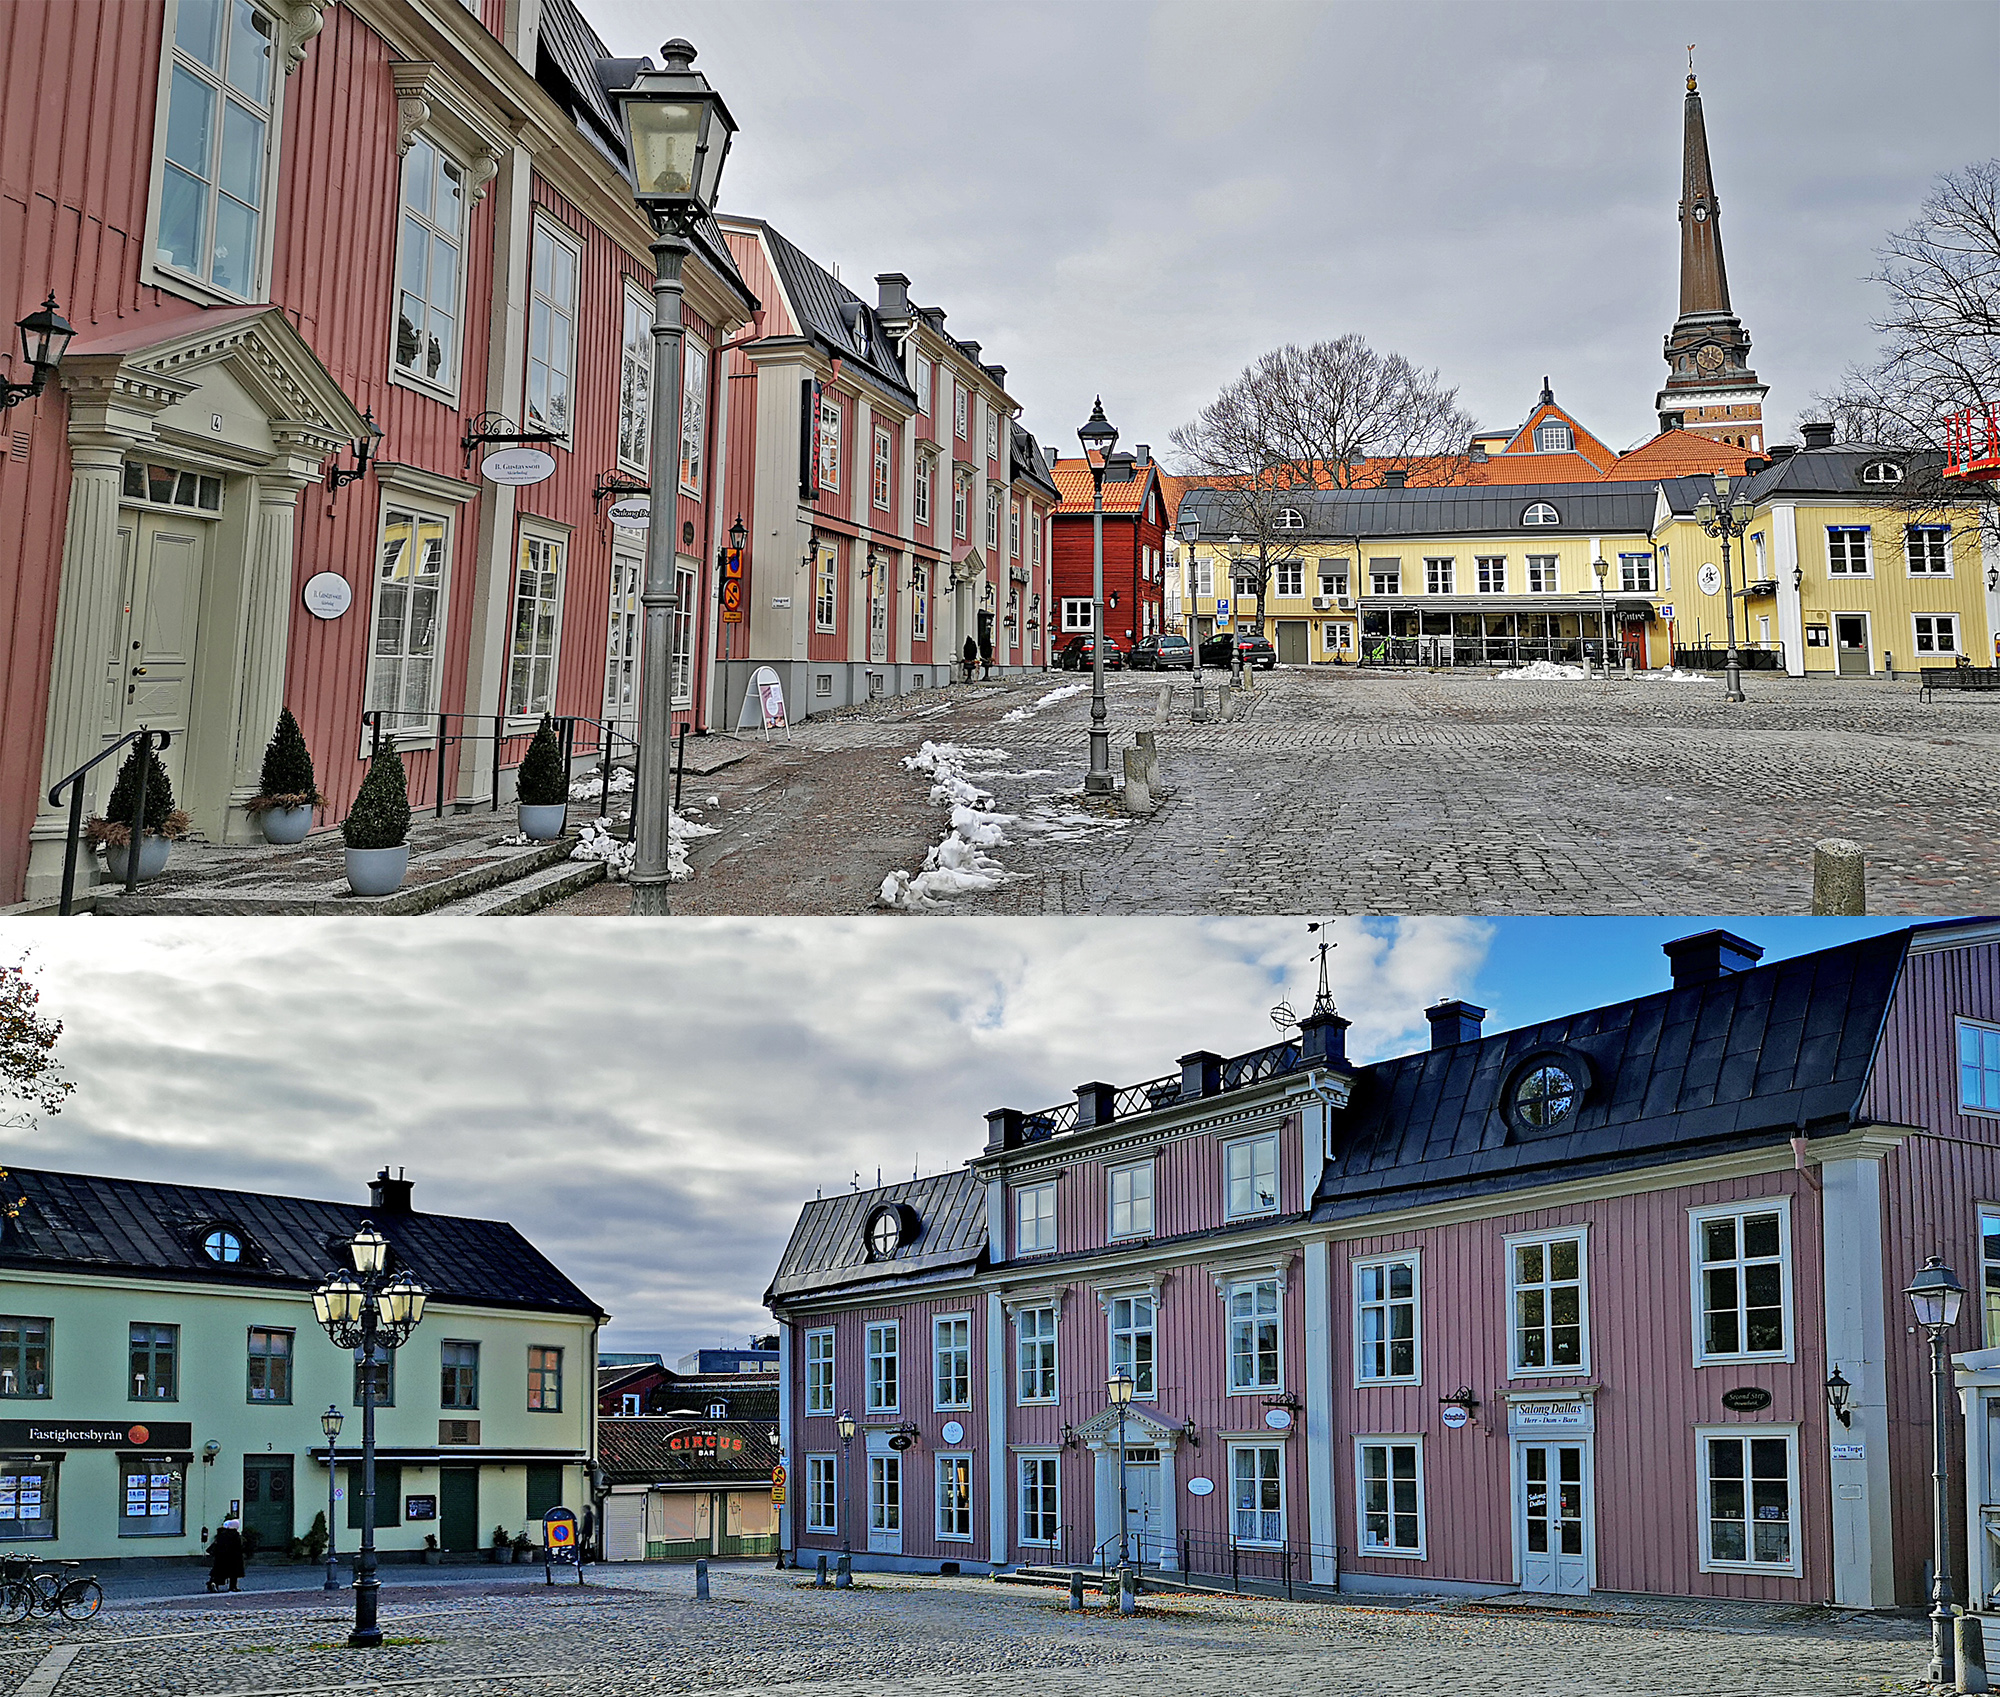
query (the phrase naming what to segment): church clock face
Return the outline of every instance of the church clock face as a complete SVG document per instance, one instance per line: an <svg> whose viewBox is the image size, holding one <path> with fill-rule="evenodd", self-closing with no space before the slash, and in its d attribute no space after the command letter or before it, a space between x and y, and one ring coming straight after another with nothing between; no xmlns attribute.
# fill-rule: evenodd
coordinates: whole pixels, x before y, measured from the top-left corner
<svg viewBox="0 0 2000 1697"><path fill-rule="evenodd" d="M1703 372L1711 374L1721 369L1724 363L1724 354L1721 348L1713 344L1703 345L1696 355L1696 363Z"/></svg>
<svg viewBox="0 0 2000 1697"><path fill-rule="evenodd" d="M1693 218L1698 222L1705 222L1708 217L1708 211L1705 207L1697 206L1692 213Z"/></svg>

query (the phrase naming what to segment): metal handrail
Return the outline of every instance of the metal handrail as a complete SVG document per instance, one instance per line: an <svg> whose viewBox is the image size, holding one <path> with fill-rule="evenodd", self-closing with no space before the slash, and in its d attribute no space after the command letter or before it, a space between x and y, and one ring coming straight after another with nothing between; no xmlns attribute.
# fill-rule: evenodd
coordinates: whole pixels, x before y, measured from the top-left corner
<svg viewBox="0 0 2000 1697"><path fill-rule="evenodd" d="M86 774L127 744L138 743L144 749L164 749L171 745L171 733L142 726L123 735L53 785L49 793L49 806L60 806L63 790L70 789L69 825L58 914L67 917L72 913L76 859L82 825L83 779ZM138 878L139 848L144 829L146 795L150 766L149 760L140 764L134 810L135 825L127 852L125 887L128 895L135 891Z"/></svg>
<svg viewBox="0 0 2000 1697"><path fill-rule="evenodd" d="M452 723L491 725L493 782L488 811L498 812L503 743L532 737L533 731L506 732L506 725L520 715L445 713L407 713L370 709L362 713L362 726L370 737L370 759L380 753L386 718L413 720L434 728L436 754L434 778L434 818L445 816L445 752L449 747L473 740L468 734L451 730ZM628 744L636 757L639 744L612 725L582 716L572 715L551 718L561 737L566 781L574 758L577 726L585 724L598 730L599 765L601 770L600 817L609 813L609 787L612 753L609 744L617 742Z"/></svg>
<svg viewBox="0 0 2000 1697"><path fill-rule="evenodd" d="M1340 1561L1346 1546L1303 1540L1286 1540L1273 1543L1240 1540L1232 1530L1226 1537L1183 1530L1178 1535L1181 1570L1185 1573L1212 1573L1219 1577L1225 1570L1221 1553L1227 1549L1226 1569L1234 1589L1240 1593L1245 1575L1253 1579L1266 1576L1254 1571L1258 1565L1269 1563L1277 1569L1267 1577L1284 1584L1287 1600L1292 1599L1295 1574L1309 1584L1314 1558L1330 1558L1333 1566L1332 1590L1340 1590Z"/></svg>

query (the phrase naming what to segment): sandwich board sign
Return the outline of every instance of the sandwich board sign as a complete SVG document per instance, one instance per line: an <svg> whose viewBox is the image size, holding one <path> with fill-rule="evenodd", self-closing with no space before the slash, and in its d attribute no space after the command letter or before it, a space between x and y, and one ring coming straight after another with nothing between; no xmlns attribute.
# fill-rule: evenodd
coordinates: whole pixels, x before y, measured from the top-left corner
<svg viewBox="0 0 2000 1697"><path fill-rule="evenodd" d="M769 667L760 667L755 671L743 696L736 730L761 729L767 740L772 729L783 728L789 741L789 726L782 684L775 670Z"/></svg>
<svg viewBox="0 0 2000 1697"><path fill-rule="evenodd" d="M545 1583L553 1584L552 1570L554 1565L564 1563L575 1566L582 1584L582 1553L579 1540L577 1518L574 1512L563 1506L547 1511L543 1518L543 1541L545 1553Z"/></svg>

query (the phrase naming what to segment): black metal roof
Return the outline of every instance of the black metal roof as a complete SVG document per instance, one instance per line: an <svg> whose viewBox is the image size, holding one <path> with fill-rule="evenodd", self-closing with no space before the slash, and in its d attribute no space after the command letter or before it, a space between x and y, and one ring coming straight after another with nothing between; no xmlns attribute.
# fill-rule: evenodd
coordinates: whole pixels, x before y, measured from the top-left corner
<svg viewBox="0 0 2000 1697"><path fill-rule="evenodd" d="M859 367L914 409L917 396L868 304L768 223L761 220L743 220L758 225L767 239L774 267L797 316L803 333L845 364Z"/></svg>
<svg viewBox="0 0 2000 1697"><path fill-rule="evenodd" d="M341 1245L370 1219L392 1243L393 1265L407 1269L430 1289L434 1299L605 1318L604 1311L507 1222L416 1212L402 1212L276 1195L9 1167L6 1195L23 1204L0 1236L0 1268L87 1272L139 1278L164 1278L236 1288L308 1289L348 1263ZM244 1244L241 1261L221 1266L202 1253L202 1238L217 1226L229 1228Z"/></svg>
<svg viewBox="0 0 2000 1697"><path fill-rule="evenodd" d="M863 1288L874 1283L901 1284L914 1277L974 1269L982 1263L986 1246L985 1187L968 1168L881 1187L819 1199L805 1204L765 1298L768 1305L838 1289ZM879 1207L900 1204L914 1210L919 1224L915 1235L887 1258L872 1259L866 1239L867 1222Z"/></svg>
<svg viewBox="0 0 2000 1697"><path fill-rule="evenodd" d="M1314 1219L1325 1221L1712 1154L1846 1128L1859 1103L1911 932L1902 930L1456 1045L1362 1067L1316 1199ZM1523 1134L1502 1113L1503 1094L1537 1054L1566 1055L1590 1075L1582 1103L1557 1134Z"/></svg>
<svg viewBox="0 0 2000 1697"><path fill-rule="evenodd" d="M771 1419L705 1420L695 1421L657 1416L600 1416L597 1425L599 1460L612 1483L770 1485L779 1456L771 1440ZM722 1447L674 1447L675 1438L687 1445L690 1437L709 1433L722 1440Z"/></svg>
<svg viewBox="0 0 2000 1697"><path fill-rule="evenodd" d="M1284 503L1299 510L1305 529L1286 535L1309 543L1349 540L1358 535L1365 543L1407 537L1518 532L1524 540L1573 534L1648 533L1656 510L1656 480L1642 482L1529 484L1289 491ZM1216 541L1215 532L1228 524L1222 491L1192 487L1182 497L1180 517L1196 516L1202 523L1200 540ZM1551 525L1523 525L1523 514L1538 502L1554 506L1559 521Z"/></svg>
<svg viewBox="0 0 2000 1697"><path fill-rule="evenodd" d="M1926 488L1937 487L1945 456L1935 451L1913 453L1893 448L1862 444L1848 444L1831 448L1801 450L1777 461L1748 480L1749 498L1759 503L1789 495L1841 495L1859 499L1898 494L1901 486L1862 483L1861 474L1865 467L1887 461L1903 467Z"/></svg>
<svg viewBox="0 0 2000 1697"><path fill-rule="evenodd" d="M1047 496L1052 503L1060 503L1062 496L1054 482L1035 437L1017 422L1010 421L1012 466L1015 481L1026 482Z"/></svg>

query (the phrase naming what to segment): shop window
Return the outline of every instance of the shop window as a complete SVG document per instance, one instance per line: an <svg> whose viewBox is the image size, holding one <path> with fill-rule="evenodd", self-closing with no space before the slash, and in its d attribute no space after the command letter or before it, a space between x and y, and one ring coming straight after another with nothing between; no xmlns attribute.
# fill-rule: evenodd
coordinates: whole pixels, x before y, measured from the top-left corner
<svg viewBox="0 0 2000 1697"><path fill-rule="evenodd" d="M1355 1270L1356 1377L1359 1383L1420 1383L1418 1319L1418 1258L1413 1254L1356 1263Z"/></svg>
<svg viewBox="0 0 2000 1697"><path fill-rule="evenodd" d="M1114 1297L1109 1303L1110 1366L1114 1376L1122 1372L1130 1375L1134 1383L1133 1396L1140 1398L1156 1397L1156 1311L1153 1296L1146 1294Z"/></svg>
<svg viewBox="0 0 2000 1697"><path fill-rule="evenodd" d="M649 473L650 396L653 352L653 313L651 303L630 289L625 295L621 344L619 427L617 455L621 468L644 479Z"/></svg>
<svg viewBox="0 0 2000 1697"><path fill-rule="evenodd" d="M1702 1513L1701 1571L1742 1571L1798 1574L1800 1568L1795 1518L1798 1495L1796 1430L1741 1425L1721 1428L1697 1428Z"/></svg>
<svg viewBox="0 0 2000 1697"><path fill-rule="evenodd" d="M1588 1351L1583 1237L1579 1234L1509 1240L1511 1372L1518 1374L1577 1373L1588 1371Z"/></svg>
<svg viewBox="0 0 2000 1697"><path fill-rule="evenodd" d="M445 1340L441 1345L440 1407L455 1409L475 1409L479 1407L479 1343L472 1341Z"/></svg>
<svg viewBox="0 0 2000 1697"><path fill-rule="evenodd" d="M292 1399L292 1362L294 1334L290 1329L249 1328L247 1347L247 1400L253 1402L290 1403Z"/></svg>
<svg viewBox="0 0 2000 1697"><path fill-rule="evenodd" d="M1150 1160L1110 1168L1107 1176L1109 1199L1109 1235L1114 1238L1151 1236L1154 1230L1154 1166Z"/></svg>
<svg viewBox="0 0 2000 1697"><path fill-rule="evenodd" d="M526 428L568 438L571 429L576 309L577 250L546 219L537 219L533 228L529 299L528 352L526 375Z"/></svg>
<svg viewBox="0 0 2000 1697"><path fill-rule="evenodd" d="M1059 1457L1053 1455L1030 1455L1019 1458L1019 1519L1021 1544L1054 1546L1060 1539Z"/></svg>
<svg viewBox="0 0 2000 1697"><path fill-rule="evenodd" d="M381 714L384 732L421 733L438 706L438 667L448 567L449 522L444 516L392 506L385 508L375 577L366 707Z"/></svg>
<svg viewBox="0 0 2000 1697"><path fill-rule="evenodd" d="M1017 1398L1018 1403L1053 1403L1057 1396L1056 1312L1053 1306L1020 1309L1016 1316Z"/></svg>
<svg viewBox="0 0 2000 1697"><path fill-rule="evenodd" d="M934 1407L938 1409L963 1409L972 1407L970 1316L958 1315L936 1318L933 1327L934 1359Z"/></svg>
<svg viewBox="0 0 2000 1697"><path fill-rule="evenodd" d="M1785 1207L1731 1205L1690 1211L1690 1224L1695 1276L1697 1363L1754 1359L1791 1360L1789 1218Z"/></svg>
<svg viewBox="0 0 2000 1697"><path fill-rule="evenodd" d="M1056 1228L1056 1187L1053 1182L1015 1187L1015 1253L1022 1255L1052 1251L1057 1247Z"/></svg>
<svg viewBox="0 0 2000 1697"><path fill-rule="evenodd" d="M1228 1295L1229 1335L1228 1383L1231 1394L1281 1389L1280 1299L1276 1279L1246 1281L1231 1288Z"/></svg>
<svg viewBox="0 0 2000 1697"><path fill-rule="evenodd" d="M515 585L507 703L508 716L517 719L538 718L553 708L560 639L562 584L566 547L561 540L524 533L520 540Z"/></svg>
<svg viewBox="0 0 2000 1697"><path fill-rule="evenodd" d="M528 1349L528 1375L527 1408L531 1411L560 1412L563 1405L563 1352L559 1347L533 1346Z"/></svg>
<svg viewBox="0 0 2000 1697"><path fill-rule="evenodd" d="M403 163L395 369L448 392L457 381L464 204L464 172L422 134L415 136Z"/></svg>
<svg viewBox="0 0 2000 1697"><path fill-rule="evenodd" d="M1275 1212L1277 1208L1277 1138L1271 1134L1233 1141L1224 1147L1226 1217L1233 1219Z"/></svg>
<svg viewBox="0 0 2000 1697"><path fill-rule="evenodd" d="M0 1399L44 1399L50 1395L50 1349L52 1321L48 1318L13 1316L0 1316Z"/></svg>
<svg viewBox="0 0 2000 1697"><path fill-rule="evenodd" d="M184 1536L185 1461L170 1457L129 1455L121 1457L119 1467L122 1491L116 1536L123 1538Z"/></svg>
<svg viewBox="0 0 2000 1697"><path fill-rule="evenodd" d="M1823 624L1809 624L1804 627L1805 637L1805 646L1809 648L1825 648L1830 646L1830 626Z"/></svg>
<svg viewBox="0 0 2000 1697"><path fill-rule="evenodd" d="M54 1539L57 1535L57 1462L0 1461L0 1540L12 1542L34 1539Z"/></svg>
<svg viewBox="0 0 2000 1697"><path fill-rule="evenodd" d="M937 1457L936 1536L941 1540L970 1542L973 1536L971 1471L973 1462L968 1454L948 1454Z"/></svg>
<svg viewBox="0 0 2000 1697"><path fill-rule="evenodd" d="M128 1394L131 1401L177 1401L178 1326L132 1323L128 1327Z"/></svg>
<svg viewBox="0 0 2000 1697"><path fill-rule="evenodd" d="M1414 1437L1360 1439L1357 1443L1357 1470L1360 1546L1363 1554L1426 1559L1421 1441Z"/></svg>
<svg viewBox="0 0 2000 1697"><path fill-rule="evenodd" d="M893 1321L873 1324L867 1327L865 1339L866 1408L871 1413L897 1412L900 1406L900 1387L899 1324Z"/></svg>
<svg viewBox="0 0 2000 1697"><path fill-rule="evenodd" d="M806 1461L806 1505L805 1524L807 1532L834 1533L837 1529L838 1484L837 1475L838 1457L831 1454L807 1456Z"/></svg>
<svg viewBox="0 0 2000 1697"><path fill-rule="evenodd" d="M1284 1538L1282 1447L1276 1444L1232 1445L1230 1452L1232 1495L1232 1535L1238 1544L1283 1544Z"/></svg>

